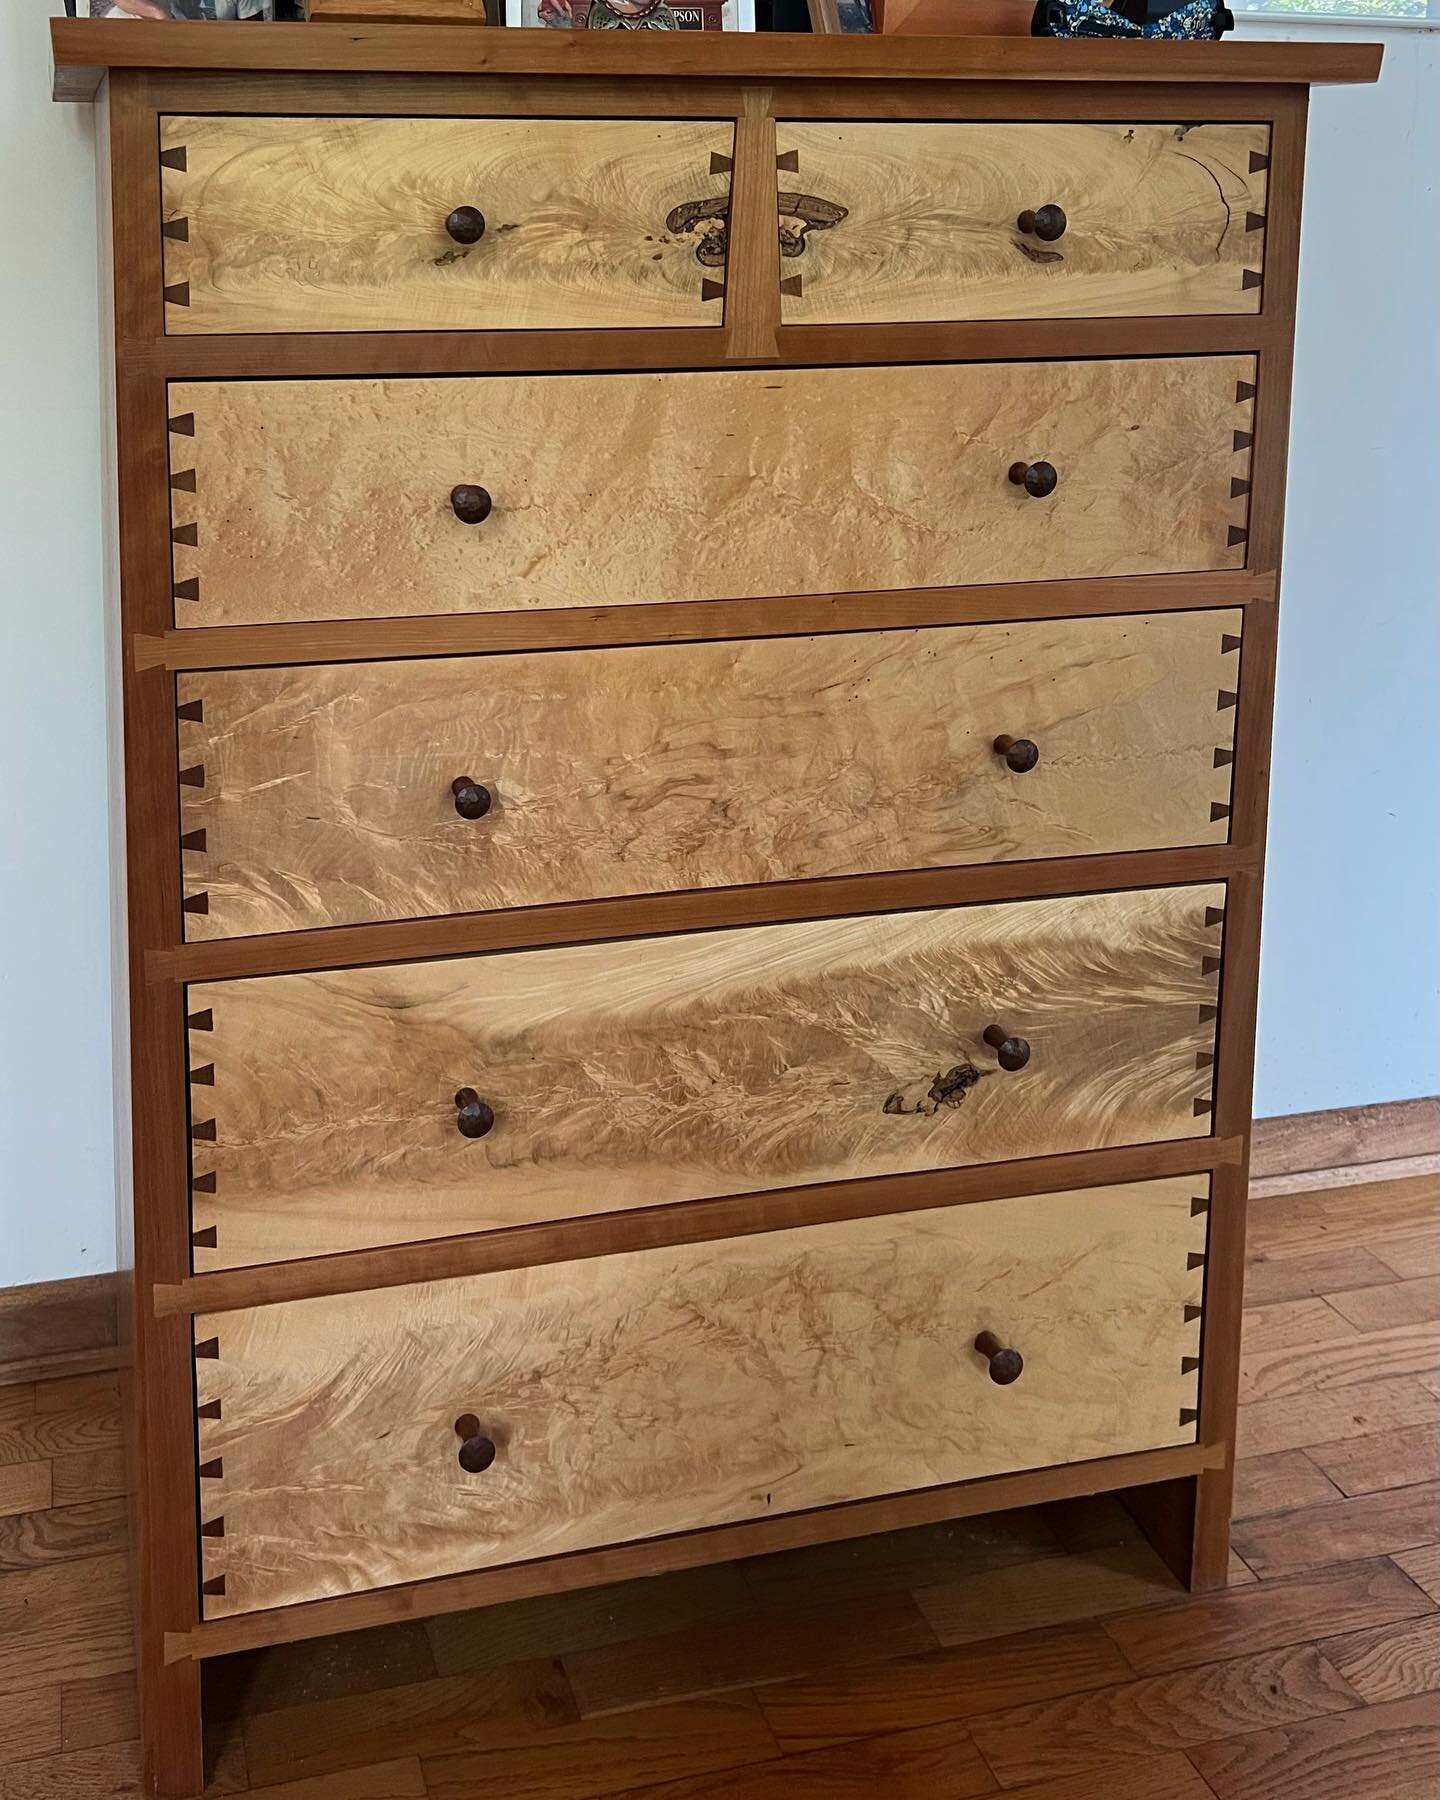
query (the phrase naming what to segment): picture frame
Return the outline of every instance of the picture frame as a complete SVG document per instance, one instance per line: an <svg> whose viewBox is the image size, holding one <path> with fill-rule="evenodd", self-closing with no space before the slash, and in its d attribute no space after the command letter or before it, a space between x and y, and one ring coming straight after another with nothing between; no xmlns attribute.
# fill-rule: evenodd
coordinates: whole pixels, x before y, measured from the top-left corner
<svg viewBox="0 0 1440 1800"><path fill-rule="evenodd" d="M669 30L708 30L755 31L755 0L505 0L504 22L506 26L564 29Z"/></svg>

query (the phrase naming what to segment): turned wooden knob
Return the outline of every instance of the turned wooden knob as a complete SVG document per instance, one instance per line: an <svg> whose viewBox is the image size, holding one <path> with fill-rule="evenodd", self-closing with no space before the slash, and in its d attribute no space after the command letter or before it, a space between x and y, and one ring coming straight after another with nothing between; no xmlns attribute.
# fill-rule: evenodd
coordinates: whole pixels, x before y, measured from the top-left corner
<svg viewBox="0 0 1440 1800"><path fill-rule="evenodd" d="M1001 757L1012 772L1023 774L1035 769L1039 759L1038 746L1031 740L1002 734L994 739L992 747L997 756Z"/></svg>
<svg viewBox="0 0 1440 1800"><path fill-rule="evenodd" d="M1008 469L1008 477L1013 484L1023 486L1028 495L1035 498L1044 498L1053 493L1058 481L1058 474L1054 466L1048 462L1043 460L1032 463L1016 462Z"/></svg>
<svg viewBox="0 0 1440 1800"><path fill-rule="evenodd" d="M445 221L445 230L455 243L468 246L476 243L485 235L486 221L480 209L467 205L463 205L450 212Z"/></svg>
<svg viewBox="0 0 1440 1800"><path fill-rule="evenodd" d="M456 518L467 524L478 524L488 518L492 509L492 497L483 486L463 484L451 489L450 500Z"/></svg>
<svg viewBox="0 0 1440 1800"><path fill-rule="evenodd" d="M456 1092L454 1102L457 1109L457 1128L461 1135L474 1139L483 1138L493 1128L495 1117L493 1110L478 1094L474 1088L466 1087Z"/></svg>
<svg viewBox="0 0 1440 1800"><path fill-rule="evenodd" d="M458 1454L459 1465L470 1474L482 1473L494 1463L497 1452L495 1442L482 1431L479 1419L473 1413L462 1416L455 1421L455 1432L462 1440Z"/></svg>
<svg viewBox="0 0 1440 1800"><path fill-rule="evenodd" d="M1055 203L1047 203L1036 209L1022 211L1016 221L1018 229L1025 234L1034 236L1045 242L1057 241L1064 233L1068 222L1063 209Z"/></svg>
<svg viewBox="0 0 1440 1800"><path fill-rule="evenodd" d="M998 1385L1008 1385L1017 1380L1023 1371L1024 1363L1021 1355L1016 1349L1005 1347L993 1332L987 1330L979 1333L974 1342L974 1349L988 1360L990 1379Z"/></svg>
<svg viewBox="0 0 1440 1800"><path fill-rule="evenodd" d="M1012 1073L1024 1068L1030 1059L1031 1047L1028 1041L1021 1037L1009 1035L999 1024L992 1024L983 1032L983 1041L997 1052L997 1059L1002 1069Z"/></svg>
<svg viewBox="0 0 1440 1800"><path fill-rule="evenodd" d="M456 812L464 819L477 820L484 817L489 811L493 803L493 796L488 788L467 776L461 776L452 781L451 787Z"/></svg>

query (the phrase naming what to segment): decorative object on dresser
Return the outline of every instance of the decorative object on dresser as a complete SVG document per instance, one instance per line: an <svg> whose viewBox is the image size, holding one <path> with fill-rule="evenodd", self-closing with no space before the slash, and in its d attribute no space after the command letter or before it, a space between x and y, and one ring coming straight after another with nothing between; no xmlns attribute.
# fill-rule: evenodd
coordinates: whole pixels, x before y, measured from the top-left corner
<svg viewBox="0 0 1440 1800"><path fill-rule="evenodd" d="M117 392L115 649L123 699L133 1143L133 1354L143 1726L149 1791L197 1793L204 1659L246 1647L1077 1493L1119 1492L1192 1587L1226 1577L1265 790L1307 82L1374 79L1379 52L1363 45L1120 45L446 31L56 24L58 91L87 97L106 68Z"/></svg>

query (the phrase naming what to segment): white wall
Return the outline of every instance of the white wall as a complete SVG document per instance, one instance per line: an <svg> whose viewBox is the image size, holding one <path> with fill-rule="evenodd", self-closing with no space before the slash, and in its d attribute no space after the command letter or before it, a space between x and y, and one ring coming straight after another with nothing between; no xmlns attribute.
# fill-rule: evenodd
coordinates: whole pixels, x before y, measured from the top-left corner
<svg viewBox="0 0 1440 1800"><path fill-rule="evenodd" d="M1288 27L1257 19L1240 25L1243 35L1382 39L1386 55L1378 86L1314 90L1307 162L1286 532L1255 1102L1260 1117L1440 1092L1440 1044L1436 1030L1440 733L1440 234L1440 31L1409 28Z"/></svg>
<svg viewBox="0 0 1440 1800"><path fill-rule="evenodd" d="M1436 34L1365 29L1388 45L1381 87L1316 93L1307 199L1263 985L1257 1110L1278 1113L1418 1095L1440 1090L1434 1030L1436 883L1437 268L1440 234L1432 184L1440 153ZM0 1286L105 1269L114 1261L101 593L99 379L90 111L47 100L46 0L0 3L0 729ZM1251 22L1248 35L1279 35Z"/></svg>
<svg viewBox="0 0 1440 1800"><path fill-rule="evenodd" d="M114 1268L105 717L101 596L99 364L92 112L87 108L51 105L48 98L48 13L46 0L0 0L0 1287Z"/></svg>

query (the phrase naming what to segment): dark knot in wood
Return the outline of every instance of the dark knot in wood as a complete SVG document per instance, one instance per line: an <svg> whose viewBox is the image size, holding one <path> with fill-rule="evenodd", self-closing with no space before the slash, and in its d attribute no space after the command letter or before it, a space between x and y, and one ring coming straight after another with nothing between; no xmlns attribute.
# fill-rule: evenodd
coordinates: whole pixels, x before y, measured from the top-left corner
<svg viewBox="0 0 1440 1800"><path fill-rule="evenodd" d="M696 260L706 267L719 267L725 264L728 245L728 195L701 200L687 201L672 209L665 219L666 230L677 237L695 232L699 240L695 249Z"/></svg>
<svg viewBox="0 0 1440 1800"><path fill-rule="evenodd" d="M673 208L666 217L666 230L674 236L697 235L696 260L709 269L723 266L727 258L729 196L721 196L687 201ZM848 208L812 195L781 191L778 197L778 230L781 255L792 259L805 251L807 234L812 229L830 229L848 216Z"/></svg>
<svg viewBox="0 0 1440 1800"><path fill-rule="evenodd" d="M781 255L791 258L800 256L805 251L808 232L812 229L829 229L840 223L848 214L847 208L812 195L782 191L778 196L780 245Z"/></svg>
<svg viewBox="0 0 1440 1800"><path fill-rule="evenodd" d="M883 1112L893 1115L915 1114L931 1117L943 1107L957 1107L962 1104L967 1092L982 1079L981 1071L970 1063L953 1067L943 1073L937 1072L923 1098L909 1103L903 1090L892 1092L884 1102Z"/></svg>

